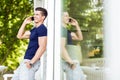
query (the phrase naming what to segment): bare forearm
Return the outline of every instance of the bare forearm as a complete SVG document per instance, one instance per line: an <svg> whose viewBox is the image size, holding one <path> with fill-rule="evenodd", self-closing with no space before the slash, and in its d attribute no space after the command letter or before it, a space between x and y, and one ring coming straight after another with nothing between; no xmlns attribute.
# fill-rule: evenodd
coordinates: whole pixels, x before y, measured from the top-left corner
<svg viewBox="0 0 120 80"><path fill-rule="evenodd" d="M66 49L64 49L63 48L62 53L61 55L64 60L69 63L72 64L73 62L68 53Z"/></svg>
<svg viewBox="0 0 120 80"><path fill-rule="evenodd" d="M31 17L29 17L25 19L20 28L17 35L17 38L21 39L25 38L29 38L30 34L30 32L29 31L25 31L25 29L26 25L32 22L31 19Z"/></svg>
<svg viewBox="0 0 120 80"><path fill-rule="evenodd" d="M78 24L76 27L77 33L76 31L76 35L77 35L79 40L83 40L83 36L80 28Z"/></svg>
<svg viewBox="0 0 120 80"><path fill-rule="evenodd" d="M46 48L44 47L39 47L36 52L34 57L32 58L30 62L33 64L40 59L44 52L45 52Z"/></svg>
<svg viewBox="0 0 120 80"><path fill-rule="evenodd" d="M17 35L17 38L21 38L25 31L25 29L26 23L23 23L20 28Z"/></svg>

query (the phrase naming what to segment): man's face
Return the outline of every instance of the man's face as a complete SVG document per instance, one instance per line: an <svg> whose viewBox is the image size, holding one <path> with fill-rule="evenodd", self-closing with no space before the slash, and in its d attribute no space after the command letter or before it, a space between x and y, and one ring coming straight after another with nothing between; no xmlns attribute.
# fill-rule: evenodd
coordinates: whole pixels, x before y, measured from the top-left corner
<svg viewBox="0 0 120 80"><path fill-rule="evenodd" d="M45 15L44 17L41 13L43 12L39 11L35 11L34 16L34 22L37 23L44 21Z"/></svg>
<svg viewBox="0 0 120 80"><path fill-rule="evenodd" d="M66 25L69 21L69 16L68 12L64 12L63 15L63 21Z"/></svg>

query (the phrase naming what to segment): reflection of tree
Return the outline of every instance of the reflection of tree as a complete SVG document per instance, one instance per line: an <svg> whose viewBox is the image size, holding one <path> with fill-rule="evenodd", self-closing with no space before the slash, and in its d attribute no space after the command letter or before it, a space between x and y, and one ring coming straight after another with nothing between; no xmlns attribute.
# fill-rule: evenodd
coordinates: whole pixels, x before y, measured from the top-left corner
<svg viewBox="0 0 120 80"><path fill-rule="evenodd" d="M78 23L79 21L79 25L80 25L82 30L85 31L83 30L88 30L88 32L83 32L84 40L82 41L81 42L82 49L83 53L86 53L86 49L85 51L83 50L88 48L84 45L88 45L87 44L86 42L89 40L93 42L92 43L91 45L95 45L97 43L96 40L97 42L96 38L96 34L100 36L99 32L97 32L98 27L100 29L101 29L103 25L103 17L102 19L103 13L103 5L102 7L103 1L101 0L63 0L64 4L64 10L67 10L69 12L70 16L71 16L76 19L77 19ZM100 42L102 43L102 41ZM102 46L102 44L100 45Z"/></svg>
<svg viewBox="0 0 120 80"><path fill-rule="evenodd" d="M19 26L20 28L21 23L26 16L30 15L33 9L33 4L28 0L1 0L0 3L0 7L1 5L0 10L0 65L3 65L8 66L9 69L15 69L19 63L18 63L20 60L19 56L20 57L24 54L20 54L20 53L24 53L24 51L25 45L27 41L21 41L16 38L16 36ZM21 45L22 47L22 48L20 47Z"/></svg>

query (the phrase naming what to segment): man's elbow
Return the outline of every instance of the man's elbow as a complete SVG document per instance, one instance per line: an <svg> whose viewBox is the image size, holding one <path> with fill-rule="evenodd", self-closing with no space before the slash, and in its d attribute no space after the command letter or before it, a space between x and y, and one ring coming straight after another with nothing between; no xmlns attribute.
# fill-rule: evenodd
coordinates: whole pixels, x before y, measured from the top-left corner
<svg viewBox="0 0 120 80"><path fill-rule="evenodd" d="M43 51L46 51L46 46L42 46L44 47L40 47L38 48L42 48Z"/></svg>
<svg viewBox="0 0 120 80"><path fill-rule="evenodd" d="M19 35L17 35L18 40L19 39L21 39L23 38Z"/></svg>
<svg viewBox="0 0 120 80"><path fill-rule="evenodd" d="M83 37L77 39L80 41L83 40Z"/></svg>
<svg viewBox="0 0 120 80"><path fill-rule="evenodd" d="M83 40L83 36L82 38L79 40Z"/></svg>
<svg viewBox="0 0 120 80"><path fill-rule="evenodd" d="M44 51L46 51L46 47L45 46Z"/></svg>

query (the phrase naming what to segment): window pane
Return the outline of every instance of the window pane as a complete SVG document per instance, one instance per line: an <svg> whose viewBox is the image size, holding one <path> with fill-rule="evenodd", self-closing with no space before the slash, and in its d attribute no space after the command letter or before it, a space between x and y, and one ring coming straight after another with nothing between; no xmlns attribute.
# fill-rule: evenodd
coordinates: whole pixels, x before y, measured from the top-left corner
<svg viewBox="0 0 120 80"><path fill-rule="evenodd" d="M103 8L102 4L103 4L102 0L73 0L63 0L63 7L62 14L61 19L62 17L61 23L62 21L61 33L61 59L62 75L63 80L70 80L71 78L74 80L78 80L82 78L83 80L86 79L86 76L92 80L98 80L92 77L96 77L97 78L95 74L98 72L96 70L95 73L92 73L91 69L94 67L103 67L104 63L103 54ZM102 71L97 73L100 73L96 75L99 75L99 79L103 79L103 70L100 70ZM90 78L88 71L90 70L92 78ZM86 72L86 70L85 66L89 68Z"/></svg>

